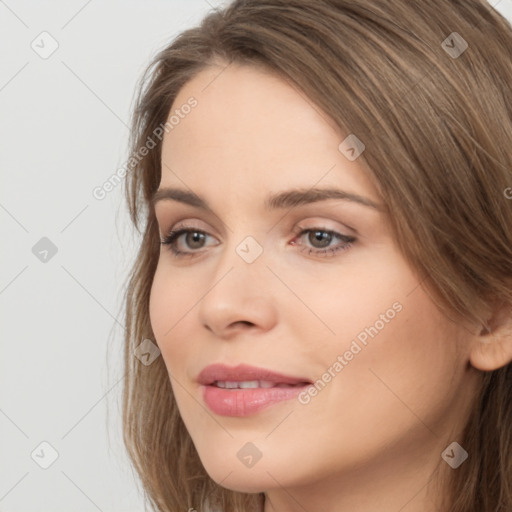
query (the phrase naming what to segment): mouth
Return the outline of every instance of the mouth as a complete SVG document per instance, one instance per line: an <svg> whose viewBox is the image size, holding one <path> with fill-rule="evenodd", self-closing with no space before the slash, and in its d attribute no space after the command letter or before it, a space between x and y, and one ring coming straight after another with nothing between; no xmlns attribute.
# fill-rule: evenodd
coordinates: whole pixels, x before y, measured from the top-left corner
<svg viewBox="0 0 512 512"><path fill-rule="evenodd" d="M313 383L305 378L286 375L269 369L242 364L232 367L222 364L213 364L205 367L200 373L197 378L198 382L203 385L215 385L226 389L241 388L253 388L260 387L265 388L304 385Z"/></svg>
<svg viewBox="0 0 512 512"><path fill-rule="evenodd" d="M280 382L275 382L262 380L240 381L223 381L219 380L209 384L209 385L224 389L248 389L261 388L265 389L272 388L286 388L301 387L311 383L308 382L301 382L293 384L286 383Z"/></svg>
<svg viewBox="0 0 512 512"><path fill-rule="evenodd" d="M262 368L245 365L239 365L235 367L231 367L221 364L206 366L196 379L201 385L203 400L212 412L224 416L246 416L253 415L269 406L278 404L293 398L313 383L309 380L302 377L293 377Z"/></svg>

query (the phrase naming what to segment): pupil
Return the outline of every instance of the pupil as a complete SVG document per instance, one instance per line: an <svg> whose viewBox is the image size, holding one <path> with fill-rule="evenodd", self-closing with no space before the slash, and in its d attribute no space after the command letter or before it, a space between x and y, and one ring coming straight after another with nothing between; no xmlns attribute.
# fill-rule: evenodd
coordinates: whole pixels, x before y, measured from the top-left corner
<svg viewBox="0 0 512 512"><path fill-rule="evenodd" d="M313 232L310 232L309 236L309 240L315 248L316 247L322 248L328 246L329 246L332 236L328 233L324 231L317 231ZM321 242L318 246L317 242Z"/></svg>
<svg viewBox="0 0 512 512"><path fill-rule="evenodd" d="M194 248L200 248L201 246L201 242L202 242L204 238L204 234L202 233L195 232L191 232L186 235L186 242L189 247Z"/></svg>

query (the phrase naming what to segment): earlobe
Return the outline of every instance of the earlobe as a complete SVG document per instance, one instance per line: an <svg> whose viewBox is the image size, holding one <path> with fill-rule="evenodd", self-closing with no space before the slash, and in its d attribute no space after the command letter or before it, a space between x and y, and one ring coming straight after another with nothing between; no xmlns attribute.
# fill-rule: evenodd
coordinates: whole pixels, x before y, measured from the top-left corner
<svg viewBox="0 0 512 512"><path fill-rule="evenodd" d="M470 353L470 361L473 367L483 371L492 371L500 368L512 362L512 311L510 307L502 306L499 310L495 312L488 322L488 325L483 327L480 332L475 338Z"/></svg>

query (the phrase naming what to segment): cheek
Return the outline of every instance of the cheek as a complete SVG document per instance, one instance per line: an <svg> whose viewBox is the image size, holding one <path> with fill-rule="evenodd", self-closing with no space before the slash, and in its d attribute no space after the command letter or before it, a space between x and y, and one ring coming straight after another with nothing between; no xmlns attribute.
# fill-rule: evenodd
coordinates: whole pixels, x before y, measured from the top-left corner
<svg viewBox="0 0 512 512"><path fill-rule="evenodd" d="M151 325L154 335L167 367L170 369L169 362L174 361L174 357L169 357L170 353L178 358L191 345L184 343L178 343L180 333L190 320L193 311L187 312L193 304L191 287L180 282L175 275L171 276L169 271L159 263L152 284L149 301L149 312Z"/></svg>
<svg viewBox="0 0 512 512"><path fill-rule="evenodd" d="M293 284L294 294L301 300L288 300L282 302L283 318L293 319L286 326L292 326L299 350L307 352L312 361L320 362L326 368L339 355L350 349L353 340L357 340L363 349L368 346L373 339L386 337L390 330L390 326L400 323L404 316L404 303L408 300L406 295L419 283L394 251L385 247L379 251L372 249L376 254L371 254L371 250L361 250L356 254L347 254L343 264L336 268L326 266L302 272L299 279L296 270L283 268L281 272L285 281Z"/></svg>
<svg viewBox="0 0 512 512"><path fill-rule="evenodd" d="M351 359L343 369L330 393L329 399L345 406L350 405L350 418L357 420L352 427L357 428L357 422L379 423L380 434L392 436L409 429L413 430L426 431L425 424L434 429L441 422L449 407L456 399L457 387L452 385L452 379L461 369L464 363L456 351L457 334L452 324L442 316L422 290L416 290L412 295L399 297L402 309L387 322L375 322L377 317L370 320L359 333L355 333L343 343ZM351 355L350 344L353 348L358 345L360 349L355 355ZM354 325L356 331L360 326Z"/></svg>
<svg viewBox="0 0 512 512"><path fill-rule="evenodd" d="M414 454L436 440L442 424L452 415L451 408L458 400L458 388L452 385L452 379L462 364L456 353L452 324L446 321L420 289L412 294L397 296L403 308L389 322L364 344L357 339L357 334L375 323L374 309L365 309L364 303L352 305L352 312L362 315L356 320L347 315L335 325L341 330L345 326L347 334L324 342L308 355L308 359L316 370L316 378L327 384L318 384L318 392L307 404L295 406L295 432L292 422L278 434L273 434L275 446L285 442L288 438L301 432L300 438L309 451L319 456L313 461L332 470L377 457L385 446L402 453ZM346 359L342 369L337 372L335 366L338 356L343 356L348 349L352 360ZM298 453L296 461L286 463L300 466L300 457L304 453ZM354 340L360 345L353 353L349 348ZM334 447L330 439L341 440ZM376 313L384 313L387 309L377 308ZM328 371L330 367L335 376L331 377ZM361 326L361 318L369 319Z"/></svg>
<svg viewBox="0 0 512 512"><path fill-rule="evenodd" d="M165 307L169 299L159 264L155 273L150 292L149 305L149 313L151 326L157 342L160 346L160 343L166 330L172 326L172 320L169 316L169 314L173 309Z"/></svg>
<svg viewBox="0 0 512 512"><path fill-rule="evenodd" d="M301 280L299 293L308 298L308 305L329 328L330 333L313 314L296 315L295 333L298 340L303 340L301 351L314 370L315 378L320 379L319 392L307 407L320 415L332 410L332 425L335 429L343 429L353 422L347 430L362 431L361 423L369 425L377 422L392 430L404 425L422 425L415 415L434 424L440 420L443 412L455 398L458 389L452 386L452 380L462 369L465 363L457 352L459 333L457 326L443 315L418 283L418 279L394 253L372 260L368 259L330 280L327 289L313 279ZM308 325L317 325L318 334L307 341L304 335ZM315 414L311 413L306 420L314 428ZM336 414L335 410L350 410L349 416Z"/></svg>

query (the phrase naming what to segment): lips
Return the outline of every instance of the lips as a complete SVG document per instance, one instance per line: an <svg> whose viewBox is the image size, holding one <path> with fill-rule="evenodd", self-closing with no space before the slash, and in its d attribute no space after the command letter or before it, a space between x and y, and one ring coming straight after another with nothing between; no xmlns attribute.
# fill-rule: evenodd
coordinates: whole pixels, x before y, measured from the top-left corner
<svg viewBox="0 0 512 512"><path fill-rule="evenodd" d="M294 398L312 382L302 377L293 377L265 369L246 365L239 365L235 367L229 367L222 364L216 364L205 367L196 380L202 385L202 396L205 403L214 413L225 416L247 416L252 415L272 405Z"/></svg>
<svg viewBox="0 0 512 512"><path fill-rule="evenodd" d="M256 386L252 385L249 387L269 387L298 386L312 383L308 379L300 377L292 377L266 369L242 364L232 368L222 364L214 364L206 367L202 370L197 379L200 384L205 385L217 385L221 383L218 387L233 388L236 386L223 386L222 383L252 383L257 382L262 385Z"/></svg>

